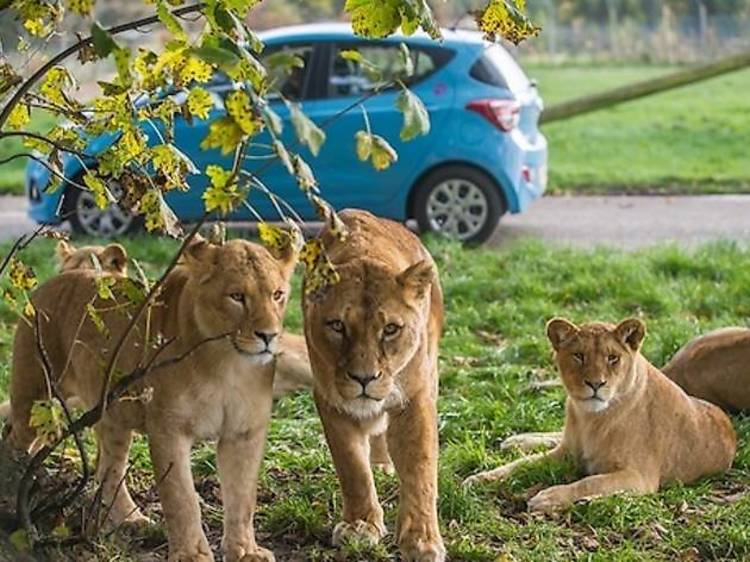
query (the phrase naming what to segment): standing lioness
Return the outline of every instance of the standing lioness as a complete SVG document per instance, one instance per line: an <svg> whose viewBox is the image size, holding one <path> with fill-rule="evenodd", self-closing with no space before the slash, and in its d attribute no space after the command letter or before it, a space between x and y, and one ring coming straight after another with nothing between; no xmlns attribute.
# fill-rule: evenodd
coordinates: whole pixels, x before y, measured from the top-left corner
<svg viewBox="0 0 750 562"><path fill-rule="evenodd" d="M627 319L616 326L596 322L577 326L565 319L554 319L547 325L547 333L555 352L555 358L568 394L565 423L562 442L549 452L523 458L493 470L473 476L467 482L499 480L505 478L520 466L540 459L569 457L589 476L571 484L550 487L540 492L529 501L529 509L542 511L563 508L585 497L608 495L620 491L648 493L657 491L662 484L671 481L690 482L706 475L726 470L730 467L736 451L735 434L729 419L719 408L702 400L690 397L644 358L639 351L646 331L644 325L639 319Z"/></svg>
<svg viewBox="0 0 750 562"><path fill-rule="evenodd" d="M225 514L222 546L226 562L273 561L273 554L256 544L253 529L257 479L272 402L274 358L282 328L290 277L297 257L291 249L274 256L261 246L236 239L220 247L198 241L185 250L184 263L169 274L150 323L141 322L127 339L114 372L126 374L139 365L167 361L165 367L151 371L128 398L112 404L95 428L99 444L97 475L102 483L103 502L112 506L110 515L115 523L143 518L123 484L133 429L144 431L148 436L158 490L168 529L170 562L208 562L214 559L202 529L200 509L191 474L190 451L195 440L218 437L217 458ZM97 295L96 271L78 267L53 278L40 287L32 297L40 324L40 335L49 358L51 373L65 397L77 396L89 408L97 404L102 390L103 370L132 313L132 306L117 306L110 300L104 301ZM11 441L19 447L27 449L36 436L29 422L33 402L48 397L34 331L28 323L20 322L14 343L11 385ZM107 328L101 331L87 314L87 304L97 309ZM156 360L153 342L157 334L164 341L174 340Z"/></svg>
<svg viewBox="0 0 750 562"><path fill-rule="evenodd" d="M395 222L379 219L366 212L349 210L339 214L350 233L342 243L328 228L320 235L328 255L340 274L340 281L323 291L306 295L303 303L305 331L314 379L314 395L341 486L343 498L343 519L332 532L335 545L351 536L377 543L386 532L368 460L369 436L386 433L388 448L401 484L397 539L406 561L442 561L446 556L436 517L438 438L436 403L438 386L437 357L443 314L442 294L432 258L414 234Z"/></svg>

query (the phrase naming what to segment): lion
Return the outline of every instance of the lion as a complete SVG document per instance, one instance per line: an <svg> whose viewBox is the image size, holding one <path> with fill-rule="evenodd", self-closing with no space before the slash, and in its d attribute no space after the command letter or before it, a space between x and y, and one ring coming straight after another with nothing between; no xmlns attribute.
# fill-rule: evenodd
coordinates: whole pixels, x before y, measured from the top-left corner
<svg viewBox="0 0 750 562"><path fill-rule="evenodd" d="M190 451L196 441L217 437L217 460L225 512L222 548L226 562L274 561L274 554L256 544L253 528L257 481L272 404L274 366L296 255L292 249L272 253L261 246L242 240L233 240L220 247L201 240L186 248L182 263L169 274L148 322L141 321L126 340L115 366L115 373L128 373L141 366L153 363L153 369L122 399L111 404L95 428L99 449L96 478L101 482L103 503L112 507L109 514L112 524L144 522L124 483L133 430L147 434L159 495L167 527L170 561L212 562L212 552L202 529L200 509L191 474ZM113 344L121 338L135 305L117 307L98 296L95 270L78 268L61 273L38 288L32 296L39 328L20 321L14 340L10 388L11 404L10 443L27 450L37 435L29 420L33 404L47 398L44 370L36 345L42 340L50 373L63 397L77 396L89 409L98 403L103 389L103 369L113 354ZM97 310L108 331L100 331L85 310L90 303Z"/></svg>
<svg viewBox="0 0 750 562"><path fill-rule="evenodd" d="M692 340L682 347L663 368L663 373L685 390L689 395L704 399L729 411L750 411L750 328L730 327L713 331Z"/></svg>
<svg viewBox="0 0 750 562"><path fill-rule="evenodd" d="M345 210L339 216L349 233L343 242L329 226L324 229L319 237L341 280L318 291L308 291L310 280L306 279L303 301L304 327L313 374L313 393L340 483L343 499L343 519L332 531L335 546L353 538L376 544L387 533L368 460L371 436L386 435L380 443L390 454L401 485L396 538L405 561L445 561L445 549L438 525L437 488L438 432L436 407L438 388L438 347L443 321L442 292L433 260L418 238L403 226L358 210Z"/></svg>
<svg viewBox="0 0 750 562"><path fill-rule="evenodd" d="M567 394L565 423L562 441L552 450L516 460L499 468L478 474L466 480L467 484L505 479L521 466L544 459L570 459L588 476L573 483L549 487L530 499L527 506L534 511L549 511L564 508L581 499L623 492L643 494L656 492L663 484L673 481L689 483L701 477L727 470L732 464L736 449L736 437L730 420L720 408L703 400L691 397L650 363L640 352L646 326L639 319L630 318L616 325L594 322L577 326L566 319L556 318L547 323L547 332Z"/></svg>
<svg viewBox="0 0 750 562"><path fill-rule="evenodd" d="M105 246L86 246L78 248L66 240L60 240L56 248L56 252L61 272L77 269L95 269L94 256L104 272L124 277L127 276L127 269L128 257L127 252L123 246L117 243L112 243Z"/></svg>

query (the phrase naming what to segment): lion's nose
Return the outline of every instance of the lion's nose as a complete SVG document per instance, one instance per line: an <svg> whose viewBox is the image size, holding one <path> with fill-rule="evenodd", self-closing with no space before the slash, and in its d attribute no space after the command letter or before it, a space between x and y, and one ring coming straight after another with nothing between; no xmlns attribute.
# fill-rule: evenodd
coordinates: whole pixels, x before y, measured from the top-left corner
<svg viewBox="0 0 750 562"><path fill-rule="evenodd" d="M370 373L362 374L364 373L354 373L350 371L347 371L347 375L352 379L358 382L364 388L371 382L380 378L382 372L380 371L374 374Z"/></svg>
<svg viewBox="0 0 750 562"><path fill-rule="evenodd" d="M585 379L585 384L591 388L594 392L595 393L597 392L599 388L605 386L606 382L605 380L594 381L586 380Z"/></svg>
<svg viewBox="0 0 750 562"><path fill-rule="evenodd" d="M271 342L278 334L278 332L270 332L254 331L255 335L259 338L268 346Z"/></svg>

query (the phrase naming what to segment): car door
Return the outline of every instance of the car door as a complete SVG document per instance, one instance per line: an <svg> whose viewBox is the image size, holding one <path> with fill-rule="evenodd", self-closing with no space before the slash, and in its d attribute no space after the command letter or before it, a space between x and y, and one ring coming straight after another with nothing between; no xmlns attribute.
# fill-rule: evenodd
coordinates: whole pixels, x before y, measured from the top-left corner
<svg viewBox="0 0 750 562"><path fill-rule="evenodd" d="M401 89L392 86L375 93L376 83L363 64L341 56L342 50L358 50L364 58L384 70L383 81L388 82L395 76L402 76L403 59L398 41L365 41L353 39L326 44L327 48L320 58L327 71L320 76L324 79L324 98L306 106L307 113L318 123L327 123L327 140L313 167L320 183L322 194L335 208L360 207L381 215L402 218L404 204L394 205L394 201L403 201L410 188L416 171L428 161L431 145L439 140L441 125L452 106L453 93L451 84L440 77L440 70L454 55L448 48L410 45L410 54L416 72L408 83L425 104L430 114L431 130L429 135L404 142L399 138L404 116L396 109L396 101ZM384 171L376 171L370 163L359 161L356 154L355 133L366 128L362 108L367 112L372 132L385 138L398 152L398 160Z"/></svg>

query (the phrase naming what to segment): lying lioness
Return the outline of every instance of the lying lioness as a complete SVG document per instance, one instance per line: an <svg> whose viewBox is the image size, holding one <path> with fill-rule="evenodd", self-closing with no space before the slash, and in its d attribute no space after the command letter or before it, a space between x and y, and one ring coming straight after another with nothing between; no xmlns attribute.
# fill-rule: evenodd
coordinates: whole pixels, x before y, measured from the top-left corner
<svg viewBox="0 0 750 562"><path fill-rule="evenodd" d="M213 556L201 526L200 509L190 470L190 449L196 440L218 437L217 459L225 514L222 546L225 561L273 561L273 553L256 545L253 529L257 478L271 409L274 364L290 282L296 257L292 249L274 256L261 246L235 239L219 247L200 240L185 251L184 262L169 275L158 306L154 306L149 333L161 335L163 341L174 340L155 361L176 360L150 372L127 399L113 403L95 428L99 444L97 476L102 483L103 502L112 506L110 516L114 523L143 520L123 483L133 429L147 433L158 490L168 529L169 561L213 561ZM65 397L78 396L89 409L98 403L102 388L102 370L129 319L130 308L119 310L97 296L94 270L77 268L63 273L43 284L32 296L52 375ZM26 450L35 438L35 431L29 424L32 403L47 397L43 368L37 353L35 330L26 322L19 323L14 343L11 379L11 442ZM140 323L127 340L116 366L116 373L126 373L152 360L156 348L149 341L144 321ZM108 328L109 337L98 330L86 313L87 303L93 303Z"/></svg>
<svg viewBox="0 0 750 562"><path fill-rule="evenodd" d="M663 367L663 372L692 396L701 398L728 410L750 412L750 328L731 327L713 331L692 340L677 352L673 358Z"/></svg>
<svg viewBox="0 0 750 562"><path fill-rule="evenodd" d="M615 326L602 323L589 323L579 327L564 319L554 319L547 325L547 334L555 352L555 358L568 394L565 423L562 442L550 451L520 459L496 469L470 477L466 483L504 479L520 466L542 459L569 457L589 476L571 484L550 487L540 492L529 501L529 509L543 511L563 508L583 498L608 495L621 491L643 494L657 491L662 484L670 481L691 482L702 476L726 470L731 466L736 447L735 433L728 417L716 406L689 396L646 360L639 352L646 328L639 319L628 319Z"/></svg>
<svg viewBox="0 0 750 562"><path fill-rule="evenodd" d="M443 316L442 294L433 260L415 235L401 225L361 211L345 211L339 214L350 233L343 243L327 228L320 237L340 276L340 281L324 290L306 294L303 303L305 330L314 378L314 396L339 479L343 497L343 519L333 530L334 545L352 537L378 543L386 531L368 460L368 437L384 433L400 482L400 502L396 536L405 561L443 561L446 555L437 520L437 481L438 435L436 407L438 385L437 356Z"/></svg>

